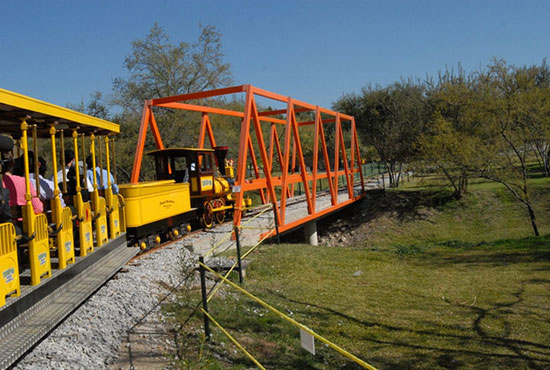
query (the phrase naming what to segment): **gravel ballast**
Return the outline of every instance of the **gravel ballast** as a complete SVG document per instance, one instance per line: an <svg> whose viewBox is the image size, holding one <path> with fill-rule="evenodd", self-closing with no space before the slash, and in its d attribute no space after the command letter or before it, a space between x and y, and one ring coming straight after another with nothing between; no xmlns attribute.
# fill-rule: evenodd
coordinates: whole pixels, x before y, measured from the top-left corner
<svg viewBox="0 0 550 370"><path fill-rule="evenodd" d="M15 369L104 369L116 361L121 343L125 338L128 330L150 310L169 292L168 287L176 287L182 278L181 269L194 263L194 259L189 251L184 248L184 239L140 258L131 263L103 286L70 316L63 322L46 338L17 363Z"/></svg>

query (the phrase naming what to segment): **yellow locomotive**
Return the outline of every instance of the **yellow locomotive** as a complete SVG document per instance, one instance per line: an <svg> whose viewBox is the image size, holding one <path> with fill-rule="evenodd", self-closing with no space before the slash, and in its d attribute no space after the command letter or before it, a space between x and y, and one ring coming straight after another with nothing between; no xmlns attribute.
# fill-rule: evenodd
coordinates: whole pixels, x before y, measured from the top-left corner
<svg viewBox="0 0 550 370"><path fill-rule="evenodd" d="M204 228L210 228L216 223L223 223L228 212L232 210L234 202L232 195L233 169L231 162L226 160L228 147L217 147L213 149L183 148L165 148L151 151L145 154L154 157L156 180L134 184L124 184L119 186L126 203L127 236L130 242L137 243L144 249L165 239L175 238L184 231L191 231L190 223L198 217ZM245 205L250 206L250 200L246 200ZM223 169L223 174L219 171Z"/></svg>

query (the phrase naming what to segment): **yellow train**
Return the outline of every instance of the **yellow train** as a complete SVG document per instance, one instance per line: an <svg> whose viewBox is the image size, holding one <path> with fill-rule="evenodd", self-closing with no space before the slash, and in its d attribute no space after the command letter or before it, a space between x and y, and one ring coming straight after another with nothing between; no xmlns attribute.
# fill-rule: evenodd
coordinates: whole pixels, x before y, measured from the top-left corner
<svg viewBox="0 0 550 370"><path fill-rule="evenodd" d="M176 237L182 233L191 229L190 223L198 219L204 228L210 228L216 223L223 223L227 215L231 213L234 203L232 189L234 173L232 163L226 160L228 147L217 147L213 149L183 148L168 148L151 151L145 154L154 157L156 180L134 184L124 184L119 186L120 192L125 199L127 235L130 242L138 245L143 249L162 240ZM246 200L244 206L250 206L250 200Z"/></svg>
<svg viewBox="0 0 550 370"><path fill-rule="evenodd" d="M232 195L233 165L225 159L227 147L217 147L213 149L175 148L157 150L147 153L156 161L155 181L117 185L115 143L114 138L120 129L119 125L5 90L0 89L0 218L0 327L3 343L0 367L8 366L53 328L142 249L169 239L174 239L191 229L191 223L201 223L204 229L223 222L235 205ZM47 163L51 163L53 179L45 178ZM244 201L240 209L251 203Z"/></svg>
<svg viewBox="0 0 550 370"><path fill-rule="evenodd" d="M168 239L174 239L191 229L191 224L200 222L204 228L210 228L216 223L222 223L235 206L232 195L233 169L231 161L226 161L228 147L217 147L213 149L171 148L156 150L147 153L155 162L156 181L118 185L120 193L116 194L116 167L112 178L111 166L116 158L114 147L114 137L119 131L119 125L5 90L0 89L0 168L2 188L0 195L0 308L6 304L6 297L20 296L20 275L30 273L30 285L40 285L44 279L55 278L56 271L64 271L88 256L101 248L103 256L111 245L127 242L129 246L137 245L144 249ZM45 180L40 169L42 157L49 158L54 175L49 194L43 194ZM66 158L66 147L72 152L72 158ZM240 208L250 206L250 200L245 200ZM16 160L19 165L19 173L13 169Z"/></svg>
<svg viewBox="0 0 550 370"><path fill-rule="evenodd" d="M90 155L94 166L102 167L102 152L105 156L106 171L110 173L110 153L111 135L119 133L119 125L5 90L0 89L0 129L4 143L16 141L17 146L1 148L2 200L0 204L0 272L0 306L5 305L5 296L20 296L20 274L22 269L30 271L30 285L39 285L43 279L52 278L54 266L58 270L63 270L76 263L79 257L85 257L98 248L124 235L125 229L123 199L112 191L112 181L97 177L94 170L92 183L87 183L85 156ZM41 172L39 154L51 160L54 180L48 182L50 193L45 192L46 181ZM66 158L65 144L72 147L72 158Z"/></svg>

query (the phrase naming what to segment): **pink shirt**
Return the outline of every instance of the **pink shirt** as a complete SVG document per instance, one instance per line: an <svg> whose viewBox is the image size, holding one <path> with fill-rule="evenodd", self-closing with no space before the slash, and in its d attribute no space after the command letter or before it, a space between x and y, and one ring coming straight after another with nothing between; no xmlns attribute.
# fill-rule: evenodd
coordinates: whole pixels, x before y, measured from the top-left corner
<svg viewBox="0 0 550 370"><path fill-rule="evenodd" d="M3 175L3 185L9 190L10 198L10 206L22 206L26 205L25 194L26 191L25 186L25 178L20 176L12 175ZM32 196L31 200L33 207L34 213L37 214L43 213L43 204L37 196L37 194L33 184L30 183L31 194Z"/></svg>

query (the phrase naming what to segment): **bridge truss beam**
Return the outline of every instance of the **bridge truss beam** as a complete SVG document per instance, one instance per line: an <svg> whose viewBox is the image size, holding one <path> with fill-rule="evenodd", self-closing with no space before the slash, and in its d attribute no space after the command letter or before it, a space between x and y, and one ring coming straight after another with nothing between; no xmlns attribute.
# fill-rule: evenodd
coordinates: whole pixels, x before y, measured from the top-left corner
<svg viewBox="0 0 550 370"><path fill-rule="evenodd" d="M362 170L359 143L354 117L327 109L249 85L242 85L226 88L145 101L131 182L138 182L147 130L150 126L158 150L164 147L153 113L153 107L159 107L201 112L201 118L198 147L203 149L207 137L212 148L217 146L210 118L212 114L241 118L241 125L236 176L234 190L235 202L234 225L239 226L242 217L244 193L250 191L259 191L262 203L272 203L281 233L318 218L356 201L364 196L365 187ZM239 111L219 108L196 104L190 101L245 93L244 111ZM297 183L304 189L308 215L298 220L287 221L286 199L293 197ZM299 130L313 126L313 157L310 169L306 163ZM324 179L328 182L331 201L331 207L320 209L317 205L318 188L317 182ZM271 109L259 111L258 96L276 104L284 104L287 108L275 110ZM343 186L347 193L347 199L338 199L340 176L344 176ZM354 189L354 177L359 174L361 191L357 194ZM254 178L247 178L246 169L250 162L254 172ZM277 127L283 127L284 136L281 144ZM324 172L319 172L319 162L323 162ZM279 171L273 172L277 162ZM326 131L328 127L331 132L329 136Z"/></svg>

